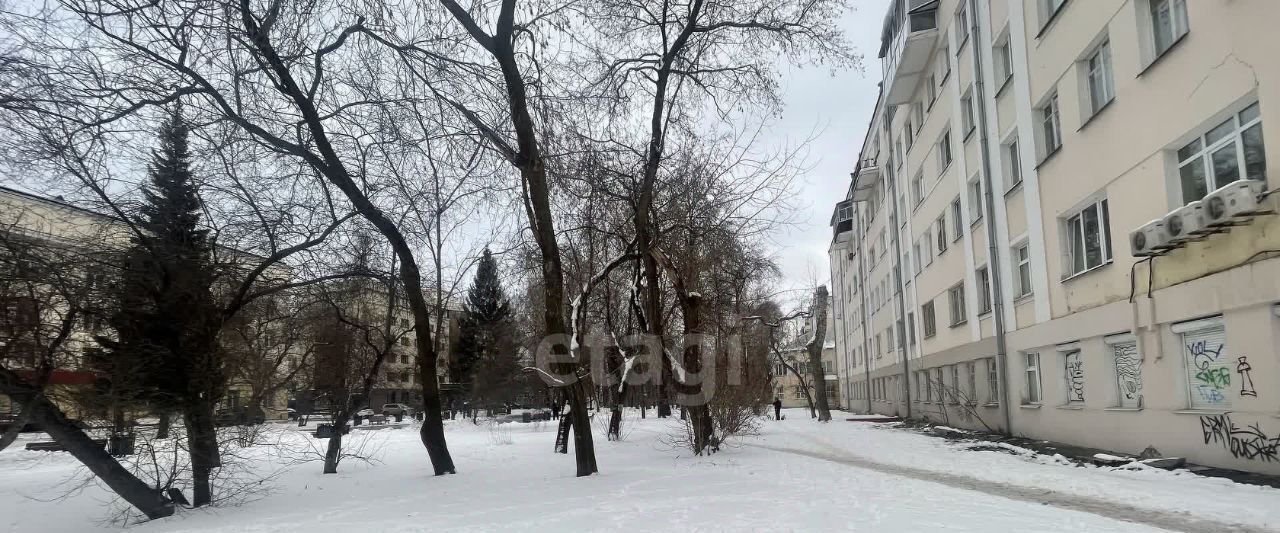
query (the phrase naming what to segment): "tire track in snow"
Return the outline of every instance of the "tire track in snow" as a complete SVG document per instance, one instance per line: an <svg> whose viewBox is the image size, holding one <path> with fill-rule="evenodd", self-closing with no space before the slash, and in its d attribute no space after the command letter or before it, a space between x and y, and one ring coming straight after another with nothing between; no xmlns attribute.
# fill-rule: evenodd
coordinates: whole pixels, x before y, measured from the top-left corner
<svg viewBox="0 0 1280 533"><path fill-rule="evenodd" d="M849 453L817 438L790 431L792 435L809 441L829 451L820 451L752 443L742 443L747 446L812 458L886 474L941 484L953 488L980 492L1009 499L1052 506L1064 509L1088 513L1117 520L1142 524L1172 531L1191 533L1213 532L1230 533L1268 533L1276 530L1244 524L1224 522L1192 516L1186 513L1147 509L1097 498L1070 494L1047 489L1022 486L985 480L968 476L880 462Z"/></svg>

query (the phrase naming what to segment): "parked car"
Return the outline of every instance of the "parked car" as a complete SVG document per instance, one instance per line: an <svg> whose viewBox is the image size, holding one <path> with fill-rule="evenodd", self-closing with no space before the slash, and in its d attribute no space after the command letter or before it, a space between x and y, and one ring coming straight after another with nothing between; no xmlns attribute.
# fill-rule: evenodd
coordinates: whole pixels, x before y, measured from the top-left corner
<svg viewBox="0 0 1280 533"><path fill-rule="evenodd" d="M396 416L409 417L412 413L412 409L407 405L396 403L390 403L382 405L381 413L385 416Z"/></svg>

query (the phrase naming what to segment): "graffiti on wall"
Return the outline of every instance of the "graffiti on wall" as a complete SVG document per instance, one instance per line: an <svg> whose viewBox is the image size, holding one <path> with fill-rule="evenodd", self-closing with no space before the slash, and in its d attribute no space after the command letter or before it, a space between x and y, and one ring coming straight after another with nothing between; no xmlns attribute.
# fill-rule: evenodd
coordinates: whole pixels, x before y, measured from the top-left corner
<svg viewBox="0 0 1280 533"><path fill-rule="evenodd" d="M1192 363L1195 369L1193 388L1202 403L1211 404L1226 404L1226 398L1223 392L1231 387L1231 371L1220 359L1224 350L1224 344L1211 345L1205 341L1201 340L1190 343L1185 346L1193 358Z"/></svg>
<svg viewBox="0 0 1280 533"><path fill-rule="evenodd" d="M1141 361L1138 355L1136 342L1114 345L1117 380L1123 403L1128 404L1136 404L1142 395Z"/></svg>
<svg viewBox="0 0 1280 533"><path fill-rule="evenodd" d="M1236 426L1231 418L1231 412L1218 415L1205 415L1200 417L1200 423L1204 444L1221 445L1235 458L1269 462L1280 461L1280 435L1268 436L1256 422L1244 428Z"/></svg>
<svg viewBox="0 0 1280 533"><path fill-rule="evenodd" d="M1065 371L1067 382L1067 399L1068 403L1077 403L1084 402L1084 381L1083 362L1081 358L1081 352L1077 350L1065 354Z"/></svg>
<svg viewBox="0 0 1280 533"><path fill-rule="evenodd" d="M1251 367L1248 362L1246 356L1239 356L1236 371L1240 376L1240 382L1241 388L1239 392L1240 396L1245 396L1258 397L1251 377Z"/></svg>

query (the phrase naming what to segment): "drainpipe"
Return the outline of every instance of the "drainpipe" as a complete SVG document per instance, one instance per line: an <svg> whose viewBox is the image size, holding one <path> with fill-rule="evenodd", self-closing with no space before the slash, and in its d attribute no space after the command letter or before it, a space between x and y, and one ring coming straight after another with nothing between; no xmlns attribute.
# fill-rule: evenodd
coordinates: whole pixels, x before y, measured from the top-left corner
<svg viewBox="0 0 1280 533"><path fill-rule="evenodd" d="M889 228L894 247L893 266L891 270L891 276L896 272L896 280L892 278L895 296L895 305L897 313L892 326L897 341L897 345L902 354L901 358L902 366L903 386L907 418L912 418L909 372L909 350L903 347L905 339L905 296L902 289L902 285L905 274L901 269L902 249L901 251L899 216L898 210L899 204L896 189L896 175L890 175L895 164L890 156L885 176L889 184ZM900 318L903 324L901 329L897 323Z"/></svg>
<svg viewBox="0 0 1280 533"><path fill-rule="evenodd" d="M869 346L869 337L867 328L865 283L864 274L864 257L862 243L865 239L865 234L862 230L861 219L861 205L855 201L855 221L858 225L859 230L854 234L863 236L855 245L858 249L857 256L857 276L859 287L859 306L860 322L863 339L863 363L866 382L865 389L868 415L873 412L871 389Z"/></svg>
<svg viewBox="0 0 1280 533"><path fill-rule="evenodd" d="M983 170L982 177L983 195L987 220L986 227L988 246L988 271L991 282L994 324L996 340L996 355L1000 387L1001 407L1006 435L1012 435L1007 368L1007 344L1005 332L1005 310L1001 272L1003 266L1000 261L998 239L995 215L993 185L989 148L988 129L981 51L981 35L979 25L979 8L977 0L968 0L971 26L970 34L974 41L971 46L974 68L975 100L977 104L980 150Z"/></svg>

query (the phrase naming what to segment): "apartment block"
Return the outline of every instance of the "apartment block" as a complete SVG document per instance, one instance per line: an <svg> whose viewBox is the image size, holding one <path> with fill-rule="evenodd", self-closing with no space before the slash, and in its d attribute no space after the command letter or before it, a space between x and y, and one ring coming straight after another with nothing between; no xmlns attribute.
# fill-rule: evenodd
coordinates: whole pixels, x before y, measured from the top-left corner
<svg viewBox="0 0 1280 533"><path fill-rule="evenodd" d="M1280 215L1266 161L1280 161L1280 118L1280 62L1266 59L1280 44L1271 22L1280 19L1280 3L1263 0L898 0L888 3L879 54L884 80L845 199L834 208L829 252L837 367L845 407L1137 454L1148 447L1204 465L1280 475Z"/></svg>

